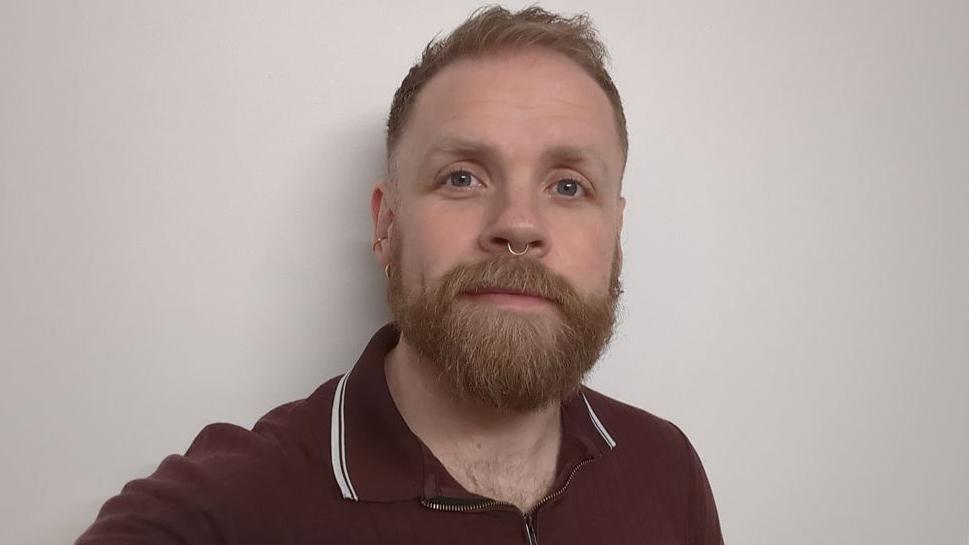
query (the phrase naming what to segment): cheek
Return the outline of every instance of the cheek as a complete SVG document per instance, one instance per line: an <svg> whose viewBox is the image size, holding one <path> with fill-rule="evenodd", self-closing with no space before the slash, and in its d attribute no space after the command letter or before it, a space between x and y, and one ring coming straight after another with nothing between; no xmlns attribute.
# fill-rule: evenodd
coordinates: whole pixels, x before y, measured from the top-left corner
<svg viewBox="0 0 969 545"><path fill-rule="evenodd" d="M403 264L405 281L416 282L423 288L436 284L437 280L462 261L462 256L466 256L474 249L477 237L477 229L473 214L444 207L429 207L410 210L404 218L406 225L402 226L404 246Z"/></svg>
<svg viewBox="0 0 969 545"><path fill-rule="evenodd" d="M598 292L608 286L616 245L616 232L603 222L589 222L579 227L573 222L569 229L561 232L569 234L560 238L557 242L560 258L560 269L578 290L588 292Z"/></svg>

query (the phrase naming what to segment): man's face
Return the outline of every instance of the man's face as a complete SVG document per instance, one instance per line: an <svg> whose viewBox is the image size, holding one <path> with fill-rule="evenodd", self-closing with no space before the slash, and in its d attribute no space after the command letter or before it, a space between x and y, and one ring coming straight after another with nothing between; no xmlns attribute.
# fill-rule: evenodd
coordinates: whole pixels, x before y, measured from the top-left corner
<svg viewBox="0 0 969 545"><path fill-rule="evenodd" d="M396 194L387 195L385 182L375 188L375 214L390 238L390 306L404 338L428 361L438 365L441 375L457 396L508 410L533 410L570 393L594 364L612 333L621 264L620 235L624 200L619 194L623 157L611 104L596 82L569 59L557 53L536 49L456 62L433 77L420 92L396 151ZM509 245L518 253L528 248L526 255L511 255ZM526 292L530 295L513 295L497 291Z"/></svg>

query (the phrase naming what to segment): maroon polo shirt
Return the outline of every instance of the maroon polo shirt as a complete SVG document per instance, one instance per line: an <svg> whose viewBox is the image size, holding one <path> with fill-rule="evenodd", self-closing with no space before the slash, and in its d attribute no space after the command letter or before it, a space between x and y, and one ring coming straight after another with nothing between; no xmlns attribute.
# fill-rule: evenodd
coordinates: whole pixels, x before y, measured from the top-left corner
<svg viewBox="0 0 969 545"><path fill-rule="evenodd" d="M468 492L452 478L426 446L408 428L393 403L384 375L384 358L400 337L392 322L376 332L352 370L323 384L308 398L281 406L261 418L251 431L229 424L212 424L202 430L184 456L169 455L151 476L128 483L119 494L106 502L92 526L76 541L77 545L112 544L304 544L309 545L432 544L721 544L722 540L714 500L699 458L683 433L671 423L585 388L561 403L562 439L556 478L548 496L530 513Z"/></svg>

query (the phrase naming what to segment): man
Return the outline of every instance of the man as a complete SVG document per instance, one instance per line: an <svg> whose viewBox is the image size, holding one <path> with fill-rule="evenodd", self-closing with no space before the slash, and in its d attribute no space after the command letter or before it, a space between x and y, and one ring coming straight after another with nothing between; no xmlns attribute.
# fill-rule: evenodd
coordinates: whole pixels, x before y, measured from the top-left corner
<svg viewBox="0 0 969 545"><path fill-rule="evenodd" d="M491 7L478 12L446 38L428 46L395 95L387 127L388 177L375 185L371 200L375 234L373 249L388 278L388 297L394 321L379 330L349 372L324 384L308 398L274 409L249 431L223 423L205 427L185 455L168 457L151 477L131 482L107 504L78 543L304 543L308 544L433 543L722 543L713 497L699 459L685 436L674 425L580 385L611 338L620 288L623 171L627 152L625 120L619 96L604 66L605 51L585 17L566 19L533 7L516 13Z"/></svg>

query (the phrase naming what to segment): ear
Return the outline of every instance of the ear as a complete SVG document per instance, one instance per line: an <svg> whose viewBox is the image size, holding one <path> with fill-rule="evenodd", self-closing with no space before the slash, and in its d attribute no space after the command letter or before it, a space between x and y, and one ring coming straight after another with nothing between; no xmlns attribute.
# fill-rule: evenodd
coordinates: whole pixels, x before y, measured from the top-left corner
<svg viewBox="0 0 969 545"><path fill-rule="evenodd" d="M395 217L394 212L395 208L389 180L384 179L375 183L372 192L370 205L373 225L373 241L384 238L379 244L375 244L373 249L379 264L383 266L387 264L391 258L389 241Z"/></svg>

